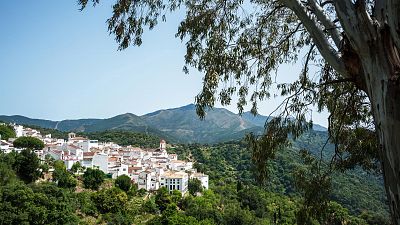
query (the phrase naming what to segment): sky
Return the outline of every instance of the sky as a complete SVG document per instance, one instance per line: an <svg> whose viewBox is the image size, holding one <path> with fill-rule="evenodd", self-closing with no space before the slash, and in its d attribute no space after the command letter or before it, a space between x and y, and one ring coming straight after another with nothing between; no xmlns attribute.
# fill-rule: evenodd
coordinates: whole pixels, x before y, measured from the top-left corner
<svg viewBox="0 0 400 225"><path fill-rule="evenodd" d="M153 30L144 34L143 43L140 47L131 47L119 52L114 37L108 34L106 20L112 15L111 1L102 1L96 8L88 7L84 11L80 11L76 0L66 1L51 1L47 0L17 1L0 1L0 115L22 115L34 118L55 120L89 118L107 118L127 112L141 115L161 109L180 107L194 102L194 98L202 89L202 74L192 68L189 74L183 73L182 68L184 64L185 44L175 37L178 25L185 13L179 11L169 16L166 23L161 23ZM288 81L295 79L298 75L299 65L285 65L278 71L278 76ZM278 98L259 103L259 113L267 116L282 101ZM327 113L313 113L313 121L326 127L327 121ZM237 110L234 103L226 108L236 113Z"/></svg>

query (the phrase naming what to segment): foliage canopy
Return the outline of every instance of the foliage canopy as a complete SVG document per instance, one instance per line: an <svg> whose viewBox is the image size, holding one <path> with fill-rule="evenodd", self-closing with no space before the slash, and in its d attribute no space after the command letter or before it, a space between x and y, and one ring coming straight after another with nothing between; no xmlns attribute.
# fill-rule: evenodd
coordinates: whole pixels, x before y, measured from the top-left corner
<svg viewBox="0 0 400 225"><path fill-rule="evenodd" d="M3 140L8 140L10 138L15 138L16 136L16 134L14 130L11 126L5 125L1 125L0 123L0 139Z"/></svg>
<svg viewBox="0 0 400 225"><path fill-rule="evenodd" d="M286 98L274 113L275 118L266 125L267 129L261 137L250 135L249 142L253 152L253 160L258 166L258 179L264 180L267 172L266 163L275 156L276 151L287 145L290 137L297 138L312 127L312 110L310 106L316 106L318 111L329 110L329 140L337 145L329 169L351 168L358 164L366 168L382 169L376 162L384 162L382 168L394 223L400 224L400 175L396 167L400 159L400 141L396 136L400 131L400 108L396 96L400 95L399 75L400 71L400 19L398 15L400 11L399 1L383 0L323 1L313 0L302 1L298 0L253 1L231 0L185 1L180 0L136 1L116 0L113 6L113 15L107 20L110 33L114 34L120 50L132 45L141 45L144 29L153 29L160 21L165 21L168 13L184 7L187 15L180 24L176 36L186 42L186 50L184 71L188 73L188 67L193 67L204 73L203 90L196 96L197 112L201 118L205 116L207 108L213 107L217 100L223 105L231 104L234 96L238 95L237 108L243 113L244 106L251 102L251 111L256 115L259 102L275 95L280 95ZM281 82L273 77L280 65L298 62L301 58L303 66L297 80L289 83ZM78 0L83 10L90 1L95 6L100 0Z"/></svg>
<svg viewBox="0 0 400 225"><path fill-rule="evenodd" d="M44 143L40 140L38 138L32 137L18 137L13 143L14 147L19 148L26 148L34 150L42 150L44 147Z"/></svg>
<svg viewBox="0 0 400 225"><path fill-rule="evenodd" d="M105 178L105 176L104 172L98 169L95 169L87 168L83 175L83 183L85 187L93 190L98 190Z"/></svg>

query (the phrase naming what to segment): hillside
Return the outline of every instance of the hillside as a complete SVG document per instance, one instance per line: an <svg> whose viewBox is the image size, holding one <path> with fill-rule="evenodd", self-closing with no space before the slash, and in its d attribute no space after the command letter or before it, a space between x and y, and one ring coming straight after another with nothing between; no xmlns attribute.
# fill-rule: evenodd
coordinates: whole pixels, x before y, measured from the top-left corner
<svg viewBox="0 0 400 225"><path fill-rule="evenodd" d="M246 143L235 141L233 142L222 143L211 145L190 144L188 145L174 145L167 151L170 153L177 153L181 159L190 159L196 161L196 167L210 176L210 184L213 190L220 193L221 195L225 195L227 190L222 187L235 187L238 181L249 187L257 184L254 179L251 157L251 153L246 147ZM341 206L346 207L353 216L358 216L367 215L374 220L385 222L377 224L386 224L388 215L388 211L382 177L368 173L359 168L343 173L337 173L333 174L331 200L338 202ZM269 174L268 181L265 186L260 187L261 193L273 193L290 198L290 201L298 201L301 197L294 184L293 173L296 169L304 166L298 150L305 148L311 151L315 156L319 155L321 147L325 142L327 136L326 132L313 131L304 135L294 142L291 147L279 152L276 157L269 165ZM131 145L145 147L156 147L160 137L127 131L112 130L112 131L81 133L79 134L100 141L112 141L121 145ZM53 136L66 137L67 133L51 129L41 128L39 130L44 134L52 133ZM323 154L325 159L329 159L333 152L333 146L328 144Z"/></svg>
<svg viewBox="0 0 400 225"><path fill-rule="evenodd" d="M204 120L200 120L196 113L195 105L191 104L180 108L161 110L142 116L149 125L162 131L167 132L178 138L182 142L189 143L193 143L197 142L202 143L212 143L229 140L229 135L255 126L254 124L235 114L225 109L217 108L207 111L207 114Z"/></svg>
<svg viewBox="0 0 400 225"><path fill-rule="evenodd" d="M22 116L0 116L0 120L7 122L13 122L19 124L31 125L60 130L60 131L87 132L99 132L109 130L119 130L141 132L161 137L171 142L182 143L206 143L210 144L241 139L249 132L262 133L265 122L269 117L261 115L254 116L249 112L244 112L241 116L223 108L216 108L208 110L204 120L200 120L196 113L195 105L191 104L178 108L166 109L160 110L140 116L130 113L123 114L105 119L85 119L56 121L26 118ZM315 125L314 130L325 130L327 129L319 125Z"/></svg>
<svg viewBox="0 0 400 225"><path fill-rule="evenodd" d="M222 143L210 146L194 145L181 145L169 150L176 153L183 159L190 158L197 161L197 167L202 171L210 175L210 179L217 185L229 183L234 183L238 180L245 184L256 184L252 171L251 153L246 147L245 142L232 142L228 143ZM382 177L370 174L358 168L344 173L334 173L332 176L332 191L330 198L344 206L354 215L359 215L363 213L371 214L379 218L388 218L389 214ZM315 153L319 151L319 138L323 138L324 134L320 133L315 133L312 139L306 138L295 141L293 147L284 150L279 152L274 160L269 163L269 174L267 182L263 188L268 191L283 194L287 196L296 197L300 196L294 184L293 171L304 166L300 156L298 146L308 146L308 149ZM317 144L311 144L314 139Z"/></svg>

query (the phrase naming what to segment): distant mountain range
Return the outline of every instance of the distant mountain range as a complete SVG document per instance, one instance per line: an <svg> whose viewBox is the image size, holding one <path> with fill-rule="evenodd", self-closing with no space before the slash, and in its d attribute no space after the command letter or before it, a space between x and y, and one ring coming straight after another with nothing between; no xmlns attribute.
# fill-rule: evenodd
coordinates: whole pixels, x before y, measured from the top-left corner
<svg viewBox="0 0 400 225"><path fill-rule="evenodd" d="M107 119L83 119L55 121L38 119L34 119L18 115L8 116L0 116L0 121L9 122L13 122L18 124L33 125L45 128L57 129L61 131L82 132L93 132L109 130L122 130L142 132L159 136L173 142L190 143L214 143L226 141L236 140L243 137L247 133L251 132L256 133L261 133L264 129L264 123L268 120L268 116L259 115L255 116L249 112L245 112L241 116L223 108L215 108L208 110L204 120L200 120L196 113L196 109L194 104L190 104L182 107L155 111L151 113L140 116L130 113L123 114ZM321 131L325 131L327 129L315 123L314 130Z"/></svg>

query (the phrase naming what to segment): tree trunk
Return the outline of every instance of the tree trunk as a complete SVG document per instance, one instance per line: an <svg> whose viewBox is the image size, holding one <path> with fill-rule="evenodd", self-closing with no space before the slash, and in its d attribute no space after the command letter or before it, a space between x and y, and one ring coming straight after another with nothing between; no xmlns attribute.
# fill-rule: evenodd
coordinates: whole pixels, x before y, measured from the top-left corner
<svg viewBox="0 0 400 225"><path fill-rule="evenodd" d="M387 196L392 218L393 224L400 225L400 201L399 197L400 193L400 77L399 68L400 62L398 53L391 40L385 38L384 32L379 43L376 42L368 48L368 53L361 57L363 72L364 86L370 99L376 129L379 139L380 146L379 153L381 160L382 168Z"/></svg>
<svg viewBox="0 0 400 225"><path fill-rule="evenodd" d="M381 158L382 167L387 195L390 209L391 211L394 224L400 225L400 203L399 199L400 191L400 89L398 83L390 80L386 80L382 79L380 87L377 85L371 96L371 101L373 105L373 113L380 144L379 154Z"/></svg>

